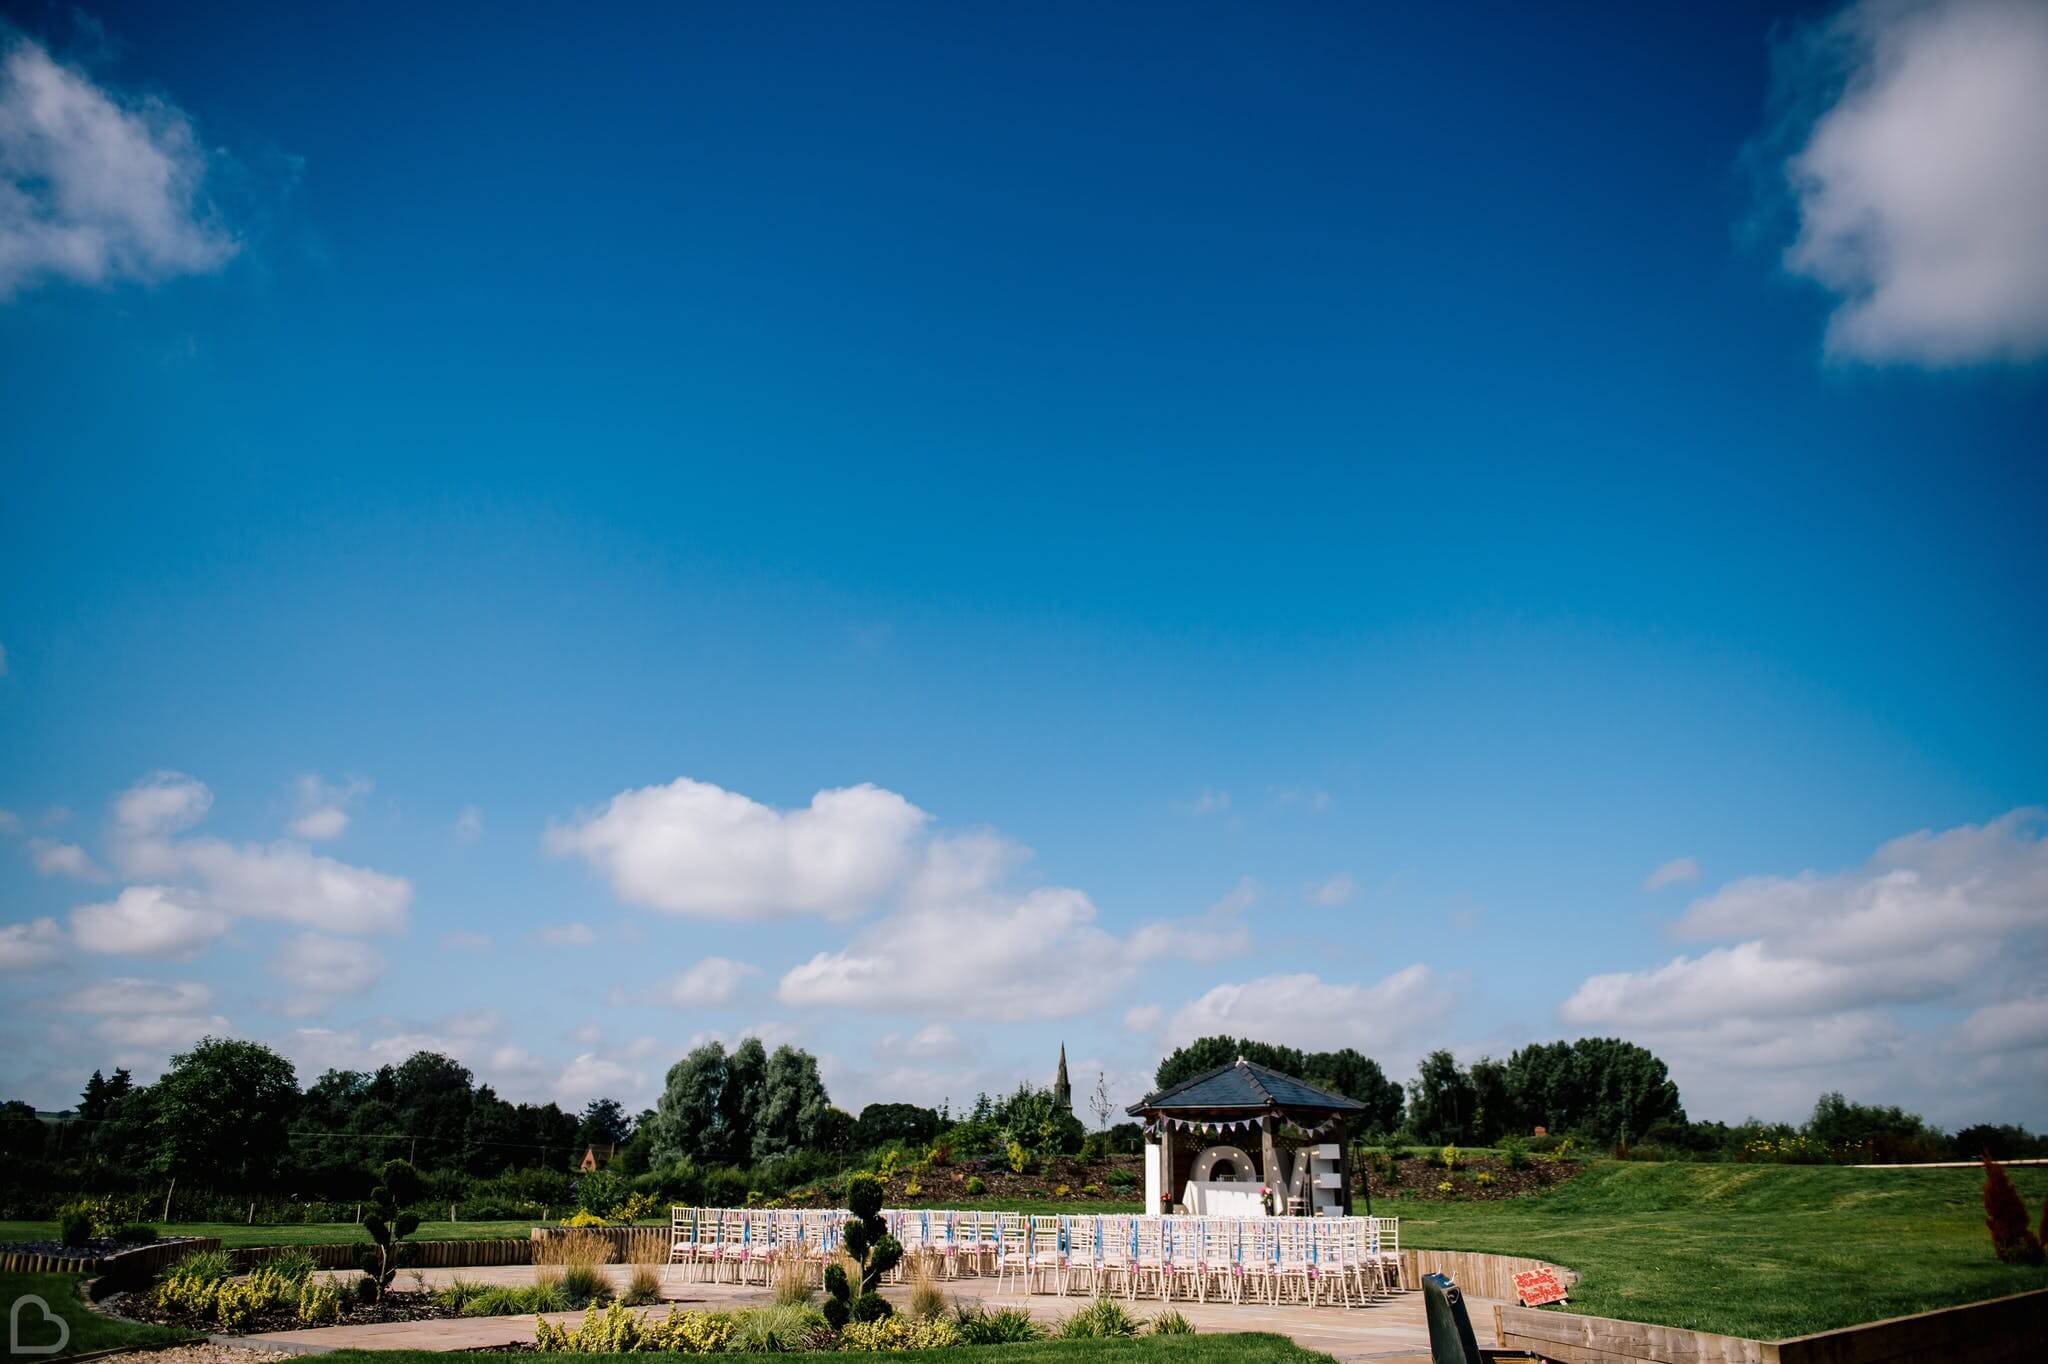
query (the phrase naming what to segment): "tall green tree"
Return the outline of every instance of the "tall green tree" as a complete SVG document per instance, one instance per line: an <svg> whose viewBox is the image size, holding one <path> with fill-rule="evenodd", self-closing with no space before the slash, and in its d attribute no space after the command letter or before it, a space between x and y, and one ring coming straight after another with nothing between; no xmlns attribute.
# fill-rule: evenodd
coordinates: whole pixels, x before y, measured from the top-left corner
<svg viewBox="0 0 2048 1364"><path fill-rule="evenodd" d="M1466 1143L1471 1142L1478 1098L1469 1074L1457 1064L1451 1052L1439 1049L1430 1053L1420 1063L1416 1079L1409 1086L1408 1124L1417 1135L1430 1142Z"/></svg>
<svg viewBox="0 0 2048 1364"><path fill-rule="evenodd" d="M188 1052L173 1056L170 1067L154 1087L155 1168L163 1173L200 1184L238 1189L267 1188L274 1180L287 1145L290 1125L300 1099L294 1068L289 1060L260 1043L205 1037Z"/></svg>
<svg viewBox="0 0 2048 1364"><path fill-rule="evenodd" d="M767 1058L753 1116L750 1143L752 1159L757 1162L800 1149L816 1149L831 1105L814 1056L784 1044Z"/></svg>
<svg viewBox="0 0 2048 1364"><path fill-rule="evenodd" d="M631 1134L632 1120L618 1101L610 1098L598 1098L590 1101L583 1110L576 1132L576 1144L602 1151L623 1145Z"/></svg>

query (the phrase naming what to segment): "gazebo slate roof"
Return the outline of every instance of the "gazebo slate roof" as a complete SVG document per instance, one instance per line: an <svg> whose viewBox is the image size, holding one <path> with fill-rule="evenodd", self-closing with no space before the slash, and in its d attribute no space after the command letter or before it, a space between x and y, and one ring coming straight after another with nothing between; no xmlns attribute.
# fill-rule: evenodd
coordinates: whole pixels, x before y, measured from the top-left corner
<svg viewBox="0 0 2048 1364"><path fill-rule="evenodd" d="M1239 1058L1236 1062L1191 1078L1151 1096L1126 1110L1132 1117L1159 1111L1289 1108L1338 1112L1363 1111L1364 1104L1260 1064Z"/></svg>

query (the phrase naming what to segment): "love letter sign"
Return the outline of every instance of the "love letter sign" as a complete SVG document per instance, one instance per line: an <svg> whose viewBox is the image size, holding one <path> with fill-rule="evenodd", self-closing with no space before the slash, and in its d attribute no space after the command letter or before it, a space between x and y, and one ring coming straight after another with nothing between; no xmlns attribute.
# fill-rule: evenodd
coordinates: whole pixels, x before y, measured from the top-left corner
<svg viewBox="0 0 2048 1364"><path fill-rule="evenodd" d="M1523 1305L1533 1307L1567 1300L1567 1290L1553 1271L1545 1269L1515 1273L1514 1278L1518 1295Z"/></svg>

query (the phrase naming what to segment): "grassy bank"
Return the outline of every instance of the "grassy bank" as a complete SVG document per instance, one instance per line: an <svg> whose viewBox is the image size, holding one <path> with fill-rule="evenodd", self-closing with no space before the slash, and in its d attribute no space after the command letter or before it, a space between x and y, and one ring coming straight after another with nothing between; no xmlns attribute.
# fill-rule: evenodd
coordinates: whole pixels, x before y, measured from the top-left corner
<svg viewBox="0 0 2048 1364"><path fill-rule="evenodd" d="M1260 1332L1118 1339L1056 1340L870 1356L861 1358L914 1360L919 1364L1086 1364L1329 1364L1329 1356L1305 1350L1284 1337ZM323 1364L445 1364L449 1356L423 1351L384 1350L341 1350L322 1356ZM532 1364L532 1354L477 1352L462 1355L465 1364ZM576 1364L645 1364L661 1355L576 1355ZM789 1361L789 1354L720 1354L718 1360Z"/></svg>
<svg viewBox="0 0 2048 1364"><path fill-rule="evenodd" d="M1375 1213L1401 1216L1403 1245L1543 1257L1584 1275L1567 1310L1765 1339L1782 1338L2048 1286L2048 1269L1999 1264L1992 1255L1980 1205L1980 1170L1887 1170L1765 1165L1596 1162L1578 1177L1546 1193L1491 1204L1374 1199ZM2036 1219L2048 1190L2048 1168L2010 1171Z"/></svg>
<svg viewBox="0 0 2048 1364"><path fill-rule="evenodd" d="M116 1348L138 1348L193 1338L192 1333L165 1327L138 1325L112 1319L89 1309L80 1298L80 1277L71 1275L0 1273L0 1302L12 1309L25 1295L38 1297L69 1326L69 1338L64 1350L54 1358ZM55 1343L60 1330L30 1304L19 1309L20 1345L27 1348Z"/></svg>

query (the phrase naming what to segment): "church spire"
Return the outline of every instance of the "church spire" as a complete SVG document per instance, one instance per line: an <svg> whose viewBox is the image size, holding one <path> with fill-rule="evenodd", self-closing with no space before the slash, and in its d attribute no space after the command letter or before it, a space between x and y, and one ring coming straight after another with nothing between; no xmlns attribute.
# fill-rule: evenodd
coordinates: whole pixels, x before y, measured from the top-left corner
<svg viewBox="0 0 2048 1364"><path fill-rule="evenodd" d="M1053 1088L1053 1099L1058 1106L1069 1112L1072 1108L1071 1087L1070 1083L1065 1049L1063 1040L1060 1046L1059 1061Z"/></svg>

